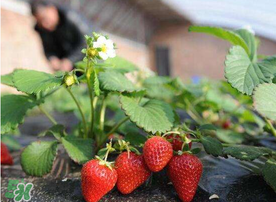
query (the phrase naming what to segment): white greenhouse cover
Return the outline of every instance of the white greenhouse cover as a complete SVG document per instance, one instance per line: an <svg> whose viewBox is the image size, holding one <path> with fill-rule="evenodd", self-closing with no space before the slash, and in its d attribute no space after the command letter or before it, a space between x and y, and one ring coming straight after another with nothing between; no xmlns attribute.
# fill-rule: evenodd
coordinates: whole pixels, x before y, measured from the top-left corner
<svg viewBox="0 0 276 202"><path fill-rule="evenodd" d="M165 3L169 5L192 22L193 23L199 25L220 26L233 29L236 29L244 27L251 27L257 35L265 37L276 41L276 0L161 0Z"/></svg>

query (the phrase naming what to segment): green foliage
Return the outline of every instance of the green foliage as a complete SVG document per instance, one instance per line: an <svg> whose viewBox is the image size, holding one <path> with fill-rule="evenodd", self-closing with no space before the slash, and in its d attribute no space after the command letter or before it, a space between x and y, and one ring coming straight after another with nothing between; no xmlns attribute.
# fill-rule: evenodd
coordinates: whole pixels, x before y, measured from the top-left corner
<svg viewBox="0 0 276 202"><path fill-rule="evenodd" d="M222 154L223 147L221 143L216 139L213 138L209 136L206 137L202 136L200 140L203 145L204 149L205 149L206 153L210 154L214 156L221 156Z"/></svg>
<svg viewBox="0 0 276 202"><path fill-rule="evenodd" d="M24 149L24 150L21 155L21 161L22 169L29 175L33 176L37 176L39 177L44 175L50 172L52 168L53 162L55 158L57 151L58 142L56 141L47 142L45 141L38 141L32 143Z"/></svg>
<svg viewBox="0 0 276 202"><path fill-rule="evenodd" d="M229 83L235 88L241 92L251 96L254 88L258 85L265 82L271 82L273 78L276 73L276 58L268 58L262 61L258 62L251 62L250 59L246 53L240 46L235 46L230 49L229 53L226 58L225 65L225 75Z"/></svg>
<svg viewBox="0 0 276 202"><path fill-rule="evenodd" d="M93 87L95 95L98 96L100 95L100 86L98 77L96 71L94 70L91 76L91 80Z"/></svg>
<svg viewBox="0 0 276 202"><path fill-rule="evenodd" d="M60 124L56 124L58 125L53 125L52 127L45 131L44 131L37 136L42 137L48 135L53 135L56 139L61 140L61 137L64 136L65 130L64 126Z"/></svg>
<svg viewBox="0 0 276 202"><path fill-rule="evenodd" d="M130 142L131 145L135 146L139 146L145 143L147 139L146 137L138 133L134 134L136 133L128 133L127 135L126 133L125 140L125 141Z"/></svg>
<svg viewBox="0 0 276 202"><path fill-rule="evenodd" d="M13 74L13 78L12 78L14 85L19 91L29 94L37 94L43 91L52 90L62 85L63 79L50 74L33 70L16 70Z"/></svg>
<svg viewBox="0 0 276 202"><path fill-rule="evenodd" d="M242 145L238 145L240 146L235 146L227 147L223 149L223 154L232 156L233 157L241 160L252 161L262 156L268 155L272 153L273 152L269 149L264 147L258 147Z"/></svg>
<svg viewBox="0 0 276 202"><path fill-rule="evenodd" d="M94 157L94 143L92 139L85 139L72 136L67 136L62 138L62 143L68 154L73 161L79 164L83 164L90 160Z"/></svg>
<svg viewBox="0 0 276 202"><path fill-rule="evenodd" d="M15 138L11 135L2 135L1 138L1 142L2 142L8 147L10 151L13 151L21 149L21 146Z"/></svg>
<svg viewBox="0 0 276 202"><path fill-rule="evenodd" d="M119 92L131 92L129 93L140 90L139 89L135 87L133 83L129 80L122 74L114 71L105 71L107 72L103 72L99 73L100 86L103 90Z"/></svg>
<svg viewBox="0 0 276 202"><path fill-rule="evenodd" d="M267 160L267 161L262 169L262 173L264 177L264 178L266 181L274 190L276 193L276 161L274 159L271 159Z"/></svg>
<svg viewBox="0 0 276 202"><path fill-rule="evenodd" d="M219 108L225 110L226 112L230 112L235 110L237 107L237 105L235 101L232 97L225 94L224 94L212 89L210 89L206 94L206 100L210 101L217 104Z"/></svg>
<svg viewBox="0 0 276 202"><path fill-rule="evenodd" d="M25 116L28 110L31 109L37 105L37 103L28 97L23 95L5 95L1 97L1 134L6 133L17 128L19 124L23 122Z"/></svg>
<svg viewBox="0 0 276 202"><path fill-rule="evenodd" d="M153 76L146 78L143 82L144 85L158 85L167 84L171 82L173 80L169 77L161 76Z"/></svg>
<svg viewBox="0 0 276 202"><path fill-rule="evenodd" d="M216 134L219 140L221 140L223 142L233 144L238 144L242 143L245 139L245 136L243 134L235 132L236 131L228 130L224 130L220 129L219 131L218 129Z"/></svg>
<svg viewBox="0 0 276 202"><path fill-rule="evenodd" d="M130 119L133 122L139 127L143 129L147 132L150 132L154 134L157 132L163 133L171 129L173 125L174 119L174 114L170 105L158 100L150 100L146 101L143 105L138 104L136 100L134 98L126 96L121 96L120 103L121 101L122 108Z"/></svg>
<svg viewBox="0 0 276 202"><path fill-rule="evenodd" d="M256 37L251 33L245 29L238 29L240 30L236 30L235 33L237 33L245 42L246 43L249 50L250 56L251 61L256 61L257 59L257 54L258 40L254 38Z"/></svg>
<svg viewBox="0 0 276 202"><path fill-rule="evenodd" d="M247 44L243 38L244 37L241 37L239 32L236 33L232 31L217 27L199 26L191 26L190 28L189 26L189 31L193 32L197 32L209 34L228 41L232 44L234 45L238 45L244 49L247 54L250 54L250 51L247 45Z"/></svg>
<svg viewBox="0 0 276 202"><path fill-rule="evenodd" d="M205 125L201 125L199 128L200 131L210 130L213 131L211 130L215 131L218 129L212 124L203 124Z"/></svg>
<svg viewBox="0 0 276 202"><path fill-rule="evenodd" d="M13 80L12 82L13 73L9 73L11 74L1 75L1 83L5 85L7 85L13 87L14 87Z"/></svg>
<svg viewBox="0 0 276 202"><path fill-rule="evenodd" d="M276 84L271 84L273 83L269 84L262 84L258 86L254 92L253 98L254 102L254 106L257 111L263 116L272 120L276 120Z"/></svg>
<svg viewBox="0 0 276 202"><path fill-rule="evenodd" d="M109 58L106 62L106 64L109 64L108 67L105 67L106 71L107 70L111 69L122 73L127 73L135 71L139 70L138 69L138 67L134 64L123 58L118 56L117 56L113 58Z"/></svg>

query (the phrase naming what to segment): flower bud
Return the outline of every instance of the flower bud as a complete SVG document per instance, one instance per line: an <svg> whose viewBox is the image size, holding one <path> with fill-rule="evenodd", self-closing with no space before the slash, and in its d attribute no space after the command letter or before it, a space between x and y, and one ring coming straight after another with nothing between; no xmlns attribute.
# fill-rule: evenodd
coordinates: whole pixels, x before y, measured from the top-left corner
<svg viewBox="0 0 276 202"><path fill-rule="evenodd" d="M87 49L87 54L88 58L93 58L97 56L98 55L98 51L94 48L90 47L92 48Z"/></svg>
<svg viewBox="0 0 276 202"><path fill-rule="evenodd" d="M74 75L69 75L69 74L65 76L64 79L64 83L65 83L67 87L71 86L76 83L76 80Z"/></svg>

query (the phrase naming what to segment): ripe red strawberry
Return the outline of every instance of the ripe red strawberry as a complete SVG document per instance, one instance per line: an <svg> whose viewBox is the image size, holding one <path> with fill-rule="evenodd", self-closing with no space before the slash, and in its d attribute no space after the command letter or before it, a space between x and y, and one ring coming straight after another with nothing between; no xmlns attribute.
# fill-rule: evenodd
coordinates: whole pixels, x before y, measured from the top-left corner
<svg viewBox="0 0 276 202"><path fill-rule="evenodd" d="M146 164L142 155L138 155L132 152L130 152L128 157L128 152L122 152L117 158L115 164L115 168L117 172L118 176L117 185L118 190L123 194L128 194L135 190L138 187L144 183L149 177L151 173Z"/></svg>
<svg viewBox="0 0 276 202"><path fill-rule="evenodd" d="M163 138L158 136L154 136L146 141L144 145L143 152L145 161L149 169L154 172L157 172L161 170L165 167L172 157L173 155L173 150L172 146L168 141Z"/></svg>
<svg viewBox="0 0 276 202"><path fill-rule="evenodd" d="M4 165L13 165L13 161L12 156L11 156L7 147L4 143L1 142L1 164Z"/></svg>
<svg viewBox="0 0 276 202"><path fill-rule="evenodd" d="M117 179L117 173L115 169L107 167L106 165L101 165L100 161L98 160L91 160L84 165L81 172L82 189L82 193L84 197L84 199L88 202L97 202L115 186Z"/></svg>
<svg viewBox="0 0 276 202"><path fill-rule="evenodd" d="M231 125L231 121L229 120L227 120L223 122L222 127L225 129L229 129Z"/></svg>
<svg viewBox="0 0 276 202"><path fill-rule="evenodd" d="M172 158L168 165L168 175L173 184L174 187L180 199L185 202L191 202L196 192L197 188L202 172L202 164L200 160L195 156L191 154L185 153L181 155L177 155L173 157Z"/></svg>
<svg viewBox="0 0 276 202"><path fill-rule="evenodd" d="M183 142L181 136L177 134L171 134L167 136L166 137L166 138L172 145L174 151L177 151L182 149L182 146ZM193 147L192 146L192 142L189 143L189 148ZM190 135L187 135L188 138L190 138Z"/></svg>

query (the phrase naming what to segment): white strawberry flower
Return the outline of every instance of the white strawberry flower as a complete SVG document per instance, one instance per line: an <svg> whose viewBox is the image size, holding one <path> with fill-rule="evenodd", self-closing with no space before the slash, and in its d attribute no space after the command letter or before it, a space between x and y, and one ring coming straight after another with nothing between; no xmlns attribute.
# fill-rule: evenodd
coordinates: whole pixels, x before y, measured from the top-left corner
<svg viewBox="0 0 276 202"><path fill-rule="evenodd" d="M112 40L111 39L107 39L103 36L100 36L97 40L97 41L93 43L93 48L97 49L100 48L101 50L99 52L99 56L104 60L108 59L109 58L114 58L116 55L114 47L114 44Z"/></svg>

